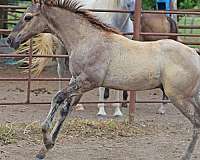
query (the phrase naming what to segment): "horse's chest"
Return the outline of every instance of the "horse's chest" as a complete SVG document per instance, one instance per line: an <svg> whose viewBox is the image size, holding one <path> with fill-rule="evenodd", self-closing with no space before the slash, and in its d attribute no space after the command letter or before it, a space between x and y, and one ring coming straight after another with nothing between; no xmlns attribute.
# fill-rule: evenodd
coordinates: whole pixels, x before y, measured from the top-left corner
<svg viewBox="0 0 200 160"><path fill-rule="evenodd" d="M75 55L77 54L71 54L73 55L69 56L69 69L71 73L74 77L80 75L80 74L82 71L84 67L84 61L83 63L84 57L80 55L80 56Z"/></svg>

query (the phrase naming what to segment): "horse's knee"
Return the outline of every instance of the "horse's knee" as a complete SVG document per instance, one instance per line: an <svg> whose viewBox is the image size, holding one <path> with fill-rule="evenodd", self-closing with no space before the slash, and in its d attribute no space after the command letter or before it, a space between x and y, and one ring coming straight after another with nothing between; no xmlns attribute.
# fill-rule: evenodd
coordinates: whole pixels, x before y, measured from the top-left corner
<svg viewBox="0 0 200 160"><path fill-rule="evenodd" d="M53 103L60 104L62 104L64 101L66 97L66 93L65 93L61 91L60 91L55 95L57 96L53 97Z"/></svg>

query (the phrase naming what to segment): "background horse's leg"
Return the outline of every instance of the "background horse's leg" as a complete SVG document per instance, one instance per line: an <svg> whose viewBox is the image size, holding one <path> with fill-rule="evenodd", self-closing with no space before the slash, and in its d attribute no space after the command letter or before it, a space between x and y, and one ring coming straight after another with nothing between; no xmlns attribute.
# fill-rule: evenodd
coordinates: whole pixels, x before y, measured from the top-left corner
<svg viewBox="0 0 200 160"><path fill-rule="evenodd" d="M120 103L116 103L112 105L115 107L115 111L113 116L118 117L124 116L123 115L120 109L121 104ZM123 92L124 91L116 90L115 91L115 100L119 101L122 100L123 94L122 96Z"/></svg>
<svg viewBox="0 0 200 160"><path fill-rule="evenodd" d="M162 115L165 114L166 110L166 104L169 104L167 102L163 102L162 104L161 102L161 105L157 113ZM168 98L165 93L164 91L163 94L162 100L168 100Z"/></svg>
<svg viewBox="0 0 200 160"><path fill-rule="evenodd" d="M158 111L157 112L157 113L162 115L165 114L166 110L166 108L165 108L167 103L163 102L165 103L161 103L161 105ZM168 100L168 98L166 94L165 93L163 86L160 87L160 88L163 94L162 99L163 100Z"/></svg>
<svg viewBox="0 0 200 160"><path fill-rule="evenodd" d="M107 115L105 111L105 106L104 108L105 104L103 103L99 103L98 106L99 112L98 110L97 116L103 116L103 117ZM101 102L106 100L106 97L104 96L105 92L105 88L101 87L99 87L99 101ZM105 93L108 94L109 97L109 93Z"/></svg>
<svg viewBox="0 0 200 160"><path fill-rule="evenodd" d="M128 91L123 91L123 101L127 101L128 99ZM128 103L124 102L120 105L123 105L121 107L127 108L128 107Z"/></svg>
<svg viewBox="0 0 200 160"><path fill-rule="evenodd" d="M69 67L69 59L67 58L57 58L57 71L59 78L63 78L66 77L66 72ZM55 53L56 51L56 55L68 55L67 51L65 49L59 40ZM61 81L59 81L59 89L60 91L63 87L63 84L62 86L63 82ZM66 83L65 81L64 83Z"/></svg>

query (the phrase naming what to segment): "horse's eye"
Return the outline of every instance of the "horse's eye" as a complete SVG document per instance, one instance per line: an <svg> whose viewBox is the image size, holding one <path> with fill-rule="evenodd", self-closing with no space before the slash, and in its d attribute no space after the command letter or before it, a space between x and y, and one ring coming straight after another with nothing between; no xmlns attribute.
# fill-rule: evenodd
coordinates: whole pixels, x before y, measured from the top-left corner
<svg viewBox="0 0 200 160"><path fill-rule="evenodd" d="M25 21L28 22L34 17L31 15L26 15L24 18Z"/></svg>

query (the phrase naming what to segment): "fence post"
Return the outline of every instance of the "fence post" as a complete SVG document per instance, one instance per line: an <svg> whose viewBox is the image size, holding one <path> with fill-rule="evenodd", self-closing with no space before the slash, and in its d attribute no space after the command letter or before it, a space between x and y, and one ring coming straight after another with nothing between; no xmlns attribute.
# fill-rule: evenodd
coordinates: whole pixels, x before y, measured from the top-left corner
<svg viewBox="0 0 200 160"><path fill-rule="evenodd" d="M141 15L142 1L140 0L136 0L135 3L134 21L133 26L134 30L133 39L135 40L139 40L140 38L140 27ZM133 123L134 119L134 114L136 109L135 104L136 99L136 95L135 91L130 91L130 97L129 112L129 123Z"/></svg>
<svg viewBox="0 0 200 160"><path fill-rule="evenodd" d="M32 64L33 52L32 54L33 50L32 46L33 42L32 38L31 37L30 42L29 46L30 44L29 55L29 63L28 74L28 78L27 93L27 98L26 103L29 104L30 103L30 99L31 85L31 68Z"/></svg>

